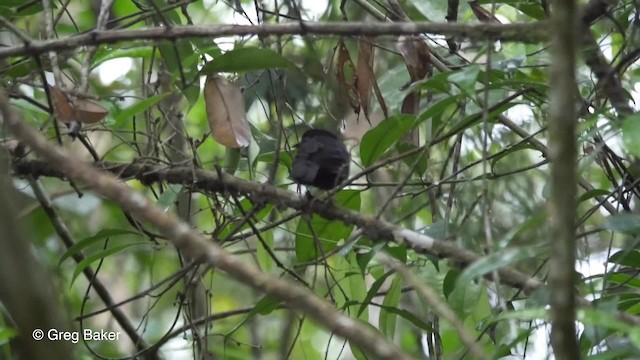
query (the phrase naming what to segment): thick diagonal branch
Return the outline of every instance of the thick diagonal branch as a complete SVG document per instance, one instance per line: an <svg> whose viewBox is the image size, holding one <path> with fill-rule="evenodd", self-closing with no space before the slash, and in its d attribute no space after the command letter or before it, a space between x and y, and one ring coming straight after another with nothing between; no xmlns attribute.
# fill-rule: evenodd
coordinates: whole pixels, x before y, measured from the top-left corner
<svg viewBox="0 0 640 360"><path fill-rule="evenodd" d="M0 108L5 126L19 139L52 164L69 178L85 184L98 194L114 202L137 218L152 223L177 247L191 258L198 258L226 272L233 278L251 287L286 303L292 308L304 313L326 328L350 341L364 351L379 359L407 359L411 358L391 342L369 327L342 314L329 303L301 285L291 283L272 275L264 273L255 267L241 261L201 235L184 222L155 205L143 195L133 191L119 179L108 173L94 168L90 165L69 155L67 151L49 143L45 137L30 127L11 109L4 89L0 89Z"/></svg>

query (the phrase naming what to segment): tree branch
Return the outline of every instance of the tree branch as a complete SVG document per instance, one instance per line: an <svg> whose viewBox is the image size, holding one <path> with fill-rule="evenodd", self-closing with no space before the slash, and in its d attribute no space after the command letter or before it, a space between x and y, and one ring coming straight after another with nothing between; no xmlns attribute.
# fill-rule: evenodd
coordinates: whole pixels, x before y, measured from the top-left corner
<svg viewBox="0 0 640 360"><path fill-rule="evenodd" d="M174 40L186 38L214 38L228 36L239 36L299 35L303 34L347 36L352 35L363 35L372 36L428 33L480 40L518 41L528 43L545 41L548 36L547 22L516 24L477 24L410 22L403 23L373 22L304 22L304 28L297 22L279 24L241 25L175 26L168 28L160 27L132 30L95 30L69 37L45 41L33 41L22 46L9 47L0 49L0 58L25 55L36 55L49 51L59 51L70 50L89 45L111 44L124 41L161 40Z"/></svg>
<svg viewBox="0 0 640 360"><path fill-rule="evenodd" d="M551 335L551 342L556 359L580 359L581 352L578 344L575 325L576 317L576 288L577 278L575 269L576 257L576 239L575 235L577 202L577 116L575 107L576 69L576 58L578 37L578 8L575 0L554 0L552 4L552 25L554 30L552 38L552 53L549 100L550 104L549 117L549 150L551 195L549 201L550 234L555 238L551 243L552 251L549 272L550 300L552 326Z"/></svg>
<svg viewBox="0 0 640 360"><path fill-rule="evenodd" d="M135 179L146 184L161 182L173 184L187 184L195 191L232 192L249 197L255 202L267 202L309 213L315 213L328 219L358 226L368 236L375 241L379 241L405 243L418 253L429 254L448 259L458 266L464 267L481 258L480 255L454 245L455 241L443 241L431 238L377 219L315 199L312 203L306 197L266 184L251 182L223 173L222 180L215 172L189 167L179 167L146 163L116 163L104 162L90 164L115 175L122 179ZM66 179L66 174L55 165L47 161L23 158L13 160L14 174L18 176L51 177ZM530 293L546 285L538 280L516 270L504 268L499 270L501 283ZM618 313L618 319L634 325L640 325L640 318L624 313ZM590 306L590 301L580 298L576 301L582 306ZM426 246L431 242L431 247Z"/></svg>
<svg viewBox="0 0 640 360"><path fill-rule="evenodd" d="M378 332L341 313L328 302L304 287L262 272L255 267L239 260L225 251L217 244L204 237L186 223L155 205L141 194L132 190L111 174L95 169L91 165L70 156L64 148L54 146L41 134L27 125L10 107L5 90L0 88L0 108L5 126L20 140L46 159L55 167L71 179L84 183L100 195L112 201L139 219L152 223L178 248L191 258L198 258L228 273L230 277L286 303L293 309L303 312L318 323L338 335L347 339L375 358L384 359L409 359L411 358Z"/></svg>
<svg viewBox="0 0 640 360"><path fill-rule="evenodd" d="M186 184L198 191L231 192L249 197L255 203L266 202L298 210L315 213L329 220L336 220L359 227L370 238L378 241L404 243L418 253L434 255L451 261L459 266L465 267L482 257L478 254L458 247L451 241L444 241L432 238L373 217L364 215L317 199L311 202L304 196L269 185L248 181L223 173L221 179L216 172L189 167L180 167L142 163L98 163L94 165L102 168L123 179L136 179L146 184L161 182L177 184ZM66 177L57 165L47 161L22 159L14 162L14 168L17 175ZM529 293L544 285L540 281L515 270L503 268L499 270L502 283Z"/></svg>

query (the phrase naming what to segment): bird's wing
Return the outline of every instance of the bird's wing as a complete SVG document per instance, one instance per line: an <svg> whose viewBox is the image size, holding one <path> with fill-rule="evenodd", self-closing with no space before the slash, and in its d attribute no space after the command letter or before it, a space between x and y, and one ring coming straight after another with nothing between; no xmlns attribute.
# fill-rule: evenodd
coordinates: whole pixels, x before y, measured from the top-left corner
<svg viewBox="0 0 640 360"><path fill-rule="evenodd" d="M320 166L313 161L303 157L299 156L294 159L294 161L292 165L291 178L297 182L303 184L312 184L318 172Z"/></svg>
<svg viewBox="0 0 640 360"><path fill-rule="evenodd" d="M304 158L308 158L319 152L323 147L323 143L315 139L305 139L300 143L298 144L297 148L298 152L298 156L300 156Z"/></svg>
<svg viewBox="0 0 640 360"><path fill-rule="evenodd" d="M335 146L333 147L326 147L322 153L318 153L318 155L315 159L319 164L322 168L329 170L335 170L335 172L343 168L349 164L350 160L350 154L346 150L339 146Z"/></svg>

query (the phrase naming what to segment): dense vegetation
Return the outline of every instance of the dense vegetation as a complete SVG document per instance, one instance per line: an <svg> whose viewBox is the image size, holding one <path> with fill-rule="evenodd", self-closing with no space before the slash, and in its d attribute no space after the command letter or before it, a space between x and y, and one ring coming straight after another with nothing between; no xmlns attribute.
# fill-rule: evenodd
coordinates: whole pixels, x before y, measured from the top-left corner
<svg viewBox="0 0 640 360"><path fill-rule="evenodd" d="M526 0L480 1L245 1L219 2L197 0L39 1L5 0L0 4L0 111L0 147L0 358L122 358L271 359L430 358L439 359L558 358L627 359L640 357L640 298L637 201L640 147L640 120L636 114L640 11L635 2L594 0L583 4ZM290 173L298 142L309 127L339 132L351 155L350 178L331 191L311 191L292 182ZM82 337L84 330L120 333L118 339ZM33 330L42 328L48 341L32 341ZM54 342L67 331L80 337Z"/></svg>

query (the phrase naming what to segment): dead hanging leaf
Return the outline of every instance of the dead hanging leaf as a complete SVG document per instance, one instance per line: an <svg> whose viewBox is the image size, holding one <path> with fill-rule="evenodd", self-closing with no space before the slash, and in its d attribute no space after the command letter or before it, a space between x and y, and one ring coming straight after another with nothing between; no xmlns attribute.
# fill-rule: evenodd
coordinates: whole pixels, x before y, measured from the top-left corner
<svg viewBox="0 0 640 360"><path fill-rule="evenodd" d="M470 6L472 11L478 20L482 22L501 23L495 16L495 15L485 9L479 4L477 0L473 0L468 2Z"/></svg>
<svg viewBox="0 0 640 360"><path fill-rule="evenodd" d="M360 37L358 41L359 54L358 55L358 61L356 71L356 82L361 108L368 120L371 93L371 89L373 88L385 118L389 117L386 104L380 90L373 70L375 54L375 48L373 45L373 38L369 37Z"/></svg>
<svg viewBox="0 0 640 360"><path fill-rule="evenodd" d="M423 79L432 75L433 68L429 49L423 39L418 36L404 36L400 36L396 44L396 48L405 61L410 77L412 83ZM412 92L405 97L402 106L402 113L411 114L417 114L419 110L420 92Z"/></svg>
<svg viewBox="0 0 640 360"><path fill-rule="evenodd" d="M373 68L375 48L373 46L370 38L366 37L360 37L358 41L358 51L359 49L356 73L356 82L361 108L368 118L371 93L374 79Z"/></svg>
<svg viewBox="0 0 640 360"><path fill-rule="evenodd" d="M71 98L71 96L61 89L57 87L50 87L50 92L54 109L54 114L57 119L63 123L68 124L75 122L86 124L93 124L103 119L109 113L101 104L89 99Z"/></svg>
<svg viewBox="0 0 640 360"><path fill-rule="evenodd" d="M54 109L54 115L59 121L63 123L68 124L73 121L76 121L76 113L75 108L68 95L64 91L57 87L50 87L50 93L52 102Z"/></svg>
<svg viewBox="0 0 640 360"><path fill-rule="evenodd" d="M425 77L431 76L433 66L431 62L431 57L430 52L426 44L422 38L418 36L408 36L404 35L399 37L396 44L396 48L405 61L412 82L424 79Z"/></svg>
<svg viewBox="0 0 640 360"><path fill-rule="evenodd" d="M339 87L339 98L346 96L355 113L360 112L360 100L358 97L358 90L356 86L356 70L348 49L341 39L337 46L336 50L338 54L335 70L335 74Z"/></svg>
<svg viewBox="0 0 640 360"><path fill-rule="evenodd" d="M207 116L213 138L220 143L228 147L233 148L246 147L250 145L251 139L251 131L247 119L243 95L238 87L228 81L224 78L214 75L207 76L204 93Z"/></svg>
<svg viewBox="0 0 640 360"><path fill-rule="evenodd" d="M91 124L96 123L100 121L105 118L108 112L103 106L93 100L76 98L73 102L76 111L76 115L79 122L86 124Z"/></svg>

